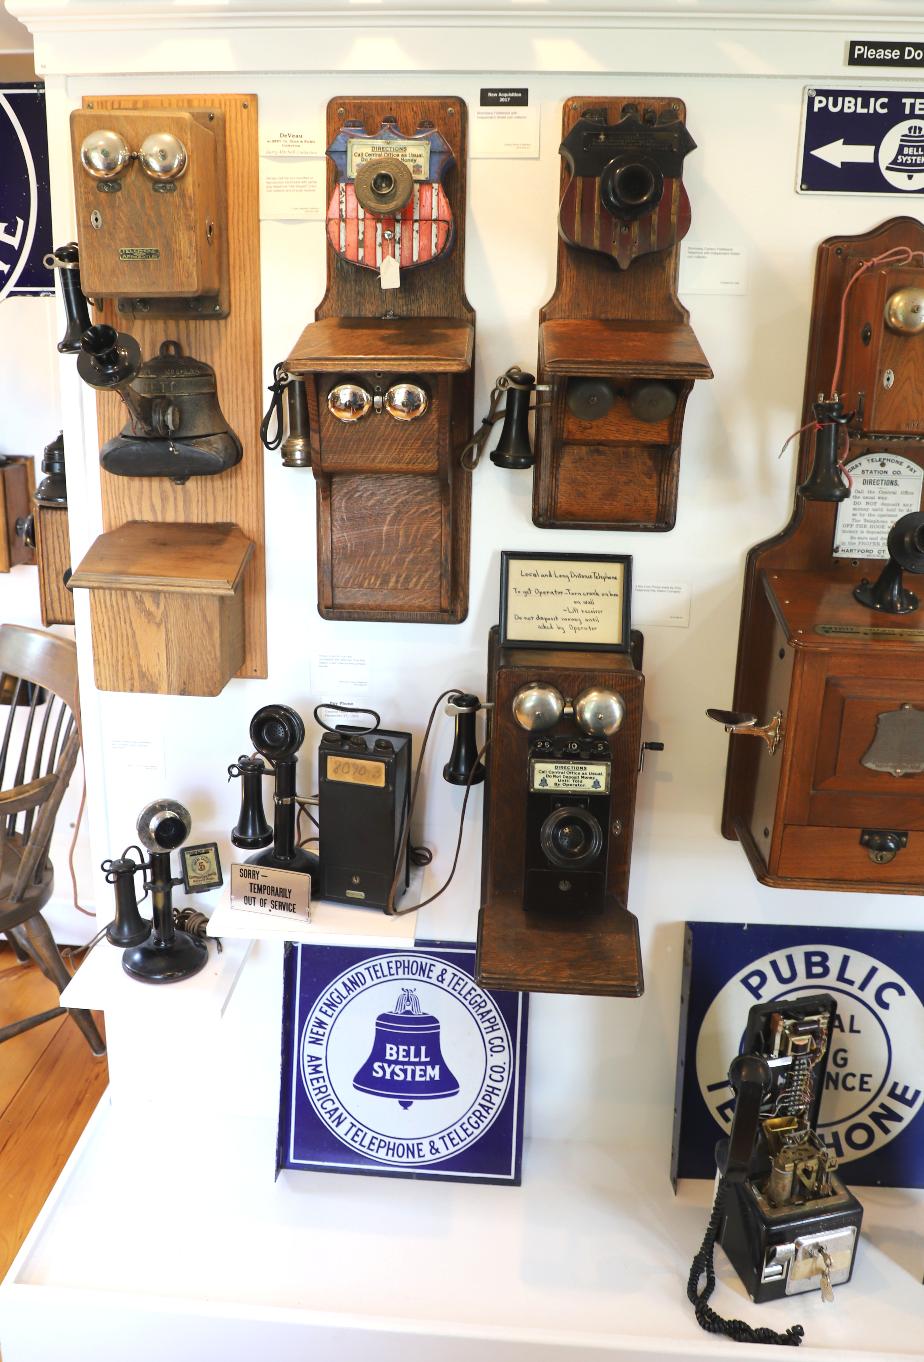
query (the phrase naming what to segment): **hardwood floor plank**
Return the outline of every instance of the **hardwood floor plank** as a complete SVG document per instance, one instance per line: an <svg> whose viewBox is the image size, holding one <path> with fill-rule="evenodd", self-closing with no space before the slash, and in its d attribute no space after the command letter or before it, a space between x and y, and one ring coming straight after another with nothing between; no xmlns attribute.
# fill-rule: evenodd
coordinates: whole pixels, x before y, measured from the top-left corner
<svg viewBox="0 0 924 1362"><path fill-rule="evenodd" d="M0 1279L8 1268L108 1082L107 1062L93 1057L82 1034L66 1016L6 1043L0 1050L4 1071L10 1054L31 1036L57 1028L28 1075L24 1077L0 1115Z"/></svg>
<svg viewBox="0 0 924 1362"><path fill-rule="evenodd" d="M55 1035L67 1018L61 1017L45 1023L6 1042L0 1048L0 1119L30 1073L39 1063ZM36 1013L56 1007L58 1003L58 991L35 966L18 965L0 976L0 1027Z"/></svg>

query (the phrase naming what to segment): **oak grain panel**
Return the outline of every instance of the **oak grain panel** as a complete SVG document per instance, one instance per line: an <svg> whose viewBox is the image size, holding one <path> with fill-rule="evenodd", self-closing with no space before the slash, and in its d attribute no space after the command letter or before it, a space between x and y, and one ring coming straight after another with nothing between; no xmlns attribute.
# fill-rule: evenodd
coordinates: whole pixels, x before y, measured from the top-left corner
<svg viewBox="0 0 924 1362"><path fill-rule="evenodd" d="M72 593L65 584L64 575L71 566L68 512L67 507L57 508L37 505L34 514L42 625L74 624L74 610Z"/></svg>
<svg viewBox="0 0 924 1362"><path fill-rule="evenodd" d="M249 94L182 95L158 96L91 96L83 101L100 113L115 109L211 109L224 115L227 153L227 207L226 254L229 276L230 312L226 319L134 320L128 323L108 300L96 318L134 334L146 359L156 354L164 339L178 339L184 351L212 365L216 372L218 396L224 416L243 444L243 458L237 466L217 476L193 477L180 487L163 478L134 478L101 473L104 529L110 530L130 521L236 524L255 547L243 579L244 654L237 674L246 677L267 676L263 480L263 453L258 434L263 407L260 296L257 97ZM116 395L98 394L100 444L117 434L126 420L124 408Z"/></svg>

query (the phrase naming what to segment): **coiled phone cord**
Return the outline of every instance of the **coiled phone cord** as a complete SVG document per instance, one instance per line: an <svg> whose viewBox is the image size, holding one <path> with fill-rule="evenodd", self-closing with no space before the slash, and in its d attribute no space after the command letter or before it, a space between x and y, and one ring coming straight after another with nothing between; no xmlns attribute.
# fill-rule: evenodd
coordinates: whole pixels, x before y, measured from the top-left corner
<svg viewBox="0 0 924 1362"><path fill-rule="evenodd" d="M704 1331L729 1337L737 1342L797 1347L801 1345L804 1332L802 1325L792 1325L783 1334L768 1328L755 1328L739 1319L726 1320L718 1314L707 1304L716 1286L714 1263L715 1243L723 1220L727 1187L725 1177L720 1177L709 1222L700 1248L693 1260L687 1284L687 1297L693 1305L697 1322ZM701 1277L706 1280L700 1288Z"/></svg>

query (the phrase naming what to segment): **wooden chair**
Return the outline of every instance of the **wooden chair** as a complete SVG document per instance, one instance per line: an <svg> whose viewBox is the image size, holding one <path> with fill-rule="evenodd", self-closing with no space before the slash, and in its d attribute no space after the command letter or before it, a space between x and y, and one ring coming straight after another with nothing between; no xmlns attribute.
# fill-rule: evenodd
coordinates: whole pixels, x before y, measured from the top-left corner
<svg viewBox="0 0 924 1362"><path fill-rule="evenodd" d="M0 703L10 706L0 743L0 934L6 934L20 959L31 958L61 992L71 978L41 911L52 895L55 874L48 853L57 813L77 761L80 745L76 650L73 642L36 629L6 624L0 626ZM69 1011L96 1056L105 1055L105 1044L88 1010L58 1007L0 1028L0 1043Z"/></svg>

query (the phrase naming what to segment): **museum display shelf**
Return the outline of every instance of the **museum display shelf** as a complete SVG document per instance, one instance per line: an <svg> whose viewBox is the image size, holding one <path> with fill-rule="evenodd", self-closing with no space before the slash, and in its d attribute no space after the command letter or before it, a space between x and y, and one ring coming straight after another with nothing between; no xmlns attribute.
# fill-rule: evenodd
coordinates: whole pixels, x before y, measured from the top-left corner
<svg viewBox="0 0 924 1362"><path fill-rule="evenodd" d="M663 1141L641 1151L539 1138L526 1142L522 1188L286 1171L274 1181L275 1128L271 1120L221 1117L209 1142L179 1122L173 1141L206 1154L199 1172L185 1172L185 1198L138 1197L138 1150L158 1137L150 1125L104 1097L0 1289L0 1344L7 1362L122 1362L128 1350L136 1362L250 1359L256 1353L283 1362L314 1356L383 1362L460 1362L467 1358L553 1362L755 1358L754 1348L700 1332L685 1296L686 1273L706 1223L712 1184L688 1181L673 1196ZM723 1314L778 1328L800 1322L807 1330L802 1359L880 1362L919 1355L924 1245L920 1235L924 1191L858 1188L866 1213L854 1279L828 1307L813 1293L758 1307L750 1303L721 1249L716 1256L719 1283L713 1304Z"/></svg>

